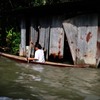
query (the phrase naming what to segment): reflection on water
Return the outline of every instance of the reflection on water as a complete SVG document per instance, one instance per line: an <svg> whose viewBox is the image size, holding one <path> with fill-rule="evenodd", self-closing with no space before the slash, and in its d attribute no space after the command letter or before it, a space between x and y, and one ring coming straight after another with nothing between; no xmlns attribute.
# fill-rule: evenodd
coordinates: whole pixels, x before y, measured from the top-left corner
<svg viewBox="0 0 100 100"><path fill-rule="evenodd" d="M84 68L67 68L48 66L50 65L41 65L18 63L6 58L2 57L0 59L0 100L100 100L100 69Z"/></svg>

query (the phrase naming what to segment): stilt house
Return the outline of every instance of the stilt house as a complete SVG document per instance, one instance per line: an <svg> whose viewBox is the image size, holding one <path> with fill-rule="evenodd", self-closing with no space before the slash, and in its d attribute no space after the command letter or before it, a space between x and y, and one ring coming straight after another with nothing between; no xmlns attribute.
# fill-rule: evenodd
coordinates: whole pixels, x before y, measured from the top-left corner
<svg viewBox="0 0 100 100"><path fill-rule="evenodd" d="M97 4L97 2L93 1L89 2L69 2L61 4L51 5L42 6L38 7L30 8L23 10L19 12L20 16L21 28L21 35L20 52L20 56L26 56L26 47L27 45L28 47L31 40L34 44L38 42L39 43L40 43L42 47L46 50L46 60L57 61L63 63L67 63L69 62L73 64L80 64L78 65L88 64L95 67L99 66L100 60L100 23L99 6L93 6Z"/></svg>

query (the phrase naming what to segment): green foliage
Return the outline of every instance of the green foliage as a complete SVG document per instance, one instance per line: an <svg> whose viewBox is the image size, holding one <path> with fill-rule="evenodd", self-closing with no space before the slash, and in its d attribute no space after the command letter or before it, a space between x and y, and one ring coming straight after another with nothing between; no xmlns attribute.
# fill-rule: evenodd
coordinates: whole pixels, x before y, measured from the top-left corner
<svg viewBox="0 0 100 100"><path fill-rule="evenodd" d="M47 0L35 0L34 2L34 6L36 6L45 5Z"/></svg>
<svg viewBox="0 0 100 100"><path fill-rule="evenodd" d="M9 53L15 54L18 53L19 49L20 39L20 33L19 32L15 32L14 29L14 28L9 29L11 30L6 30L7 35L6 38L7 45L9 48Z"/></svg>
<svg viewBox="0 0 100 100"><path fill-rule="evenodd" d="M10 50L9 50L10 52L15 54L15 52L16 54L19 48L20 37L20 33L17 31L14 30L19 27L19 18L17 21L17 17L13 17L13 15L8 13L14 11L16 12L16 10L21 9L28 8L36 6L44 5L53 4L59 3L70 2L81 1L85 1L83 0L0 0L0 27L2 27L2 35L0 37L0 42L1 42L0 46L4 46L5 45L6 47L6 43L7 42L7 46L8 46ZM5 38L6 36L6 41L5 43ZM5 35L5 31L6 29L6 33ZM12 28L13 27L15 28Z"/></svg>

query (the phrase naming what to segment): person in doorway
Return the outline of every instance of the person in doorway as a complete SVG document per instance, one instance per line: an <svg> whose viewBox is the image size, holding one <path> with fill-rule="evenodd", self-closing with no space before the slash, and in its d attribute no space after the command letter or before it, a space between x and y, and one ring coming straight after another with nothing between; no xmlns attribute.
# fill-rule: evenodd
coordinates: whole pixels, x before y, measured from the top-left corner
<svg viewBox="0 0 100 100"><path fill-rule="evenodd" d="M35 47L35 57L33 58L27 58L28 63L30 61L43 62L44 64L45 60L44 52L40 44L36 44Z"/></svg>

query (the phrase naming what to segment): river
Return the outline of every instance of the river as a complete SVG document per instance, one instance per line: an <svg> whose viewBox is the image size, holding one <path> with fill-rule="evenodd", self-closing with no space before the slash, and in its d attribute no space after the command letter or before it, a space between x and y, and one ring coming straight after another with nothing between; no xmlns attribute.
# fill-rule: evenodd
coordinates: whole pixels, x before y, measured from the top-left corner
<svg viewBox="0 0 100 100"><path fill-rule="evenodd" d="M92 68L75 68L59 67L55 67L47 65L31 64L19 63L4 57L0 57L0 100L100 100L100 69Z"/></svg>

